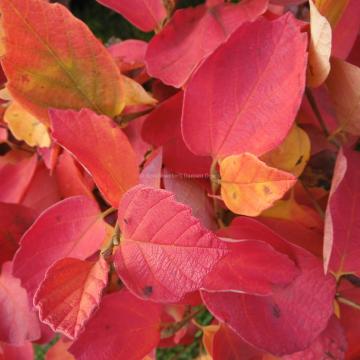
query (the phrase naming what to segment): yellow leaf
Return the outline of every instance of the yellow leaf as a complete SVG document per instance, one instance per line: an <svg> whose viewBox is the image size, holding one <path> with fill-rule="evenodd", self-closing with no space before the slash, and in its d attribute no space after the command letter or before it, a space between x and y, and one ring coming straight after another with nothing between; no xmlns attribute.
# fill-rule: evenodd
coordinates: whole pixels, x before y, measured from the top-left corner
<svg viewBox="0 0 360 360"><path fill-rule="evenodd" d="M349 0L315 0L315 4L320 13L327 18L333 29L335 28L338 22L342 16L349 2Z"/></svg>
<svg viewBox="0 0 360 360"><path fill-rule="evenodd" d="M124 81L125 101L125 105L155 105L157 102L157 100L153 98L150 94L148 94L142 86L138 83L132 79L126 76L122 75L122 77Z"/></svg>
<svg viewBox="0 0 360 360"><path fill-rule="evenodd" d="M310 38L309 53L307 73L307 84L312 87L318 87L325 81L330 71L330 58L331 52L332 30L330 25L325 16L322 16L314 4L312 0L309 0L310 10L310 25L311 33Z"/></svg>
<svg viewBox="0 0 360 360"><path fill-rule="evenodd" d="M234 213L250 216L256 216L266 209L272 206L274 202L282 197L296 182L296 177L289 173L270 167L253 155L249 153L242 153L244 154L229 156L220 162L221 188L221 195L227 207Z"/></svg>
<svg viewBox="0 0 360 360"><path fill-rule="evenodd" d="M298 177L303 171L310 157L311 143L309 138L306 132L295 124L281 145L273 150L263 155L260 159L270 166L293 174Z"/></svg>
<svg viewBox="0 0 360 360"><path fill-rule="evenodd" d="M25 141L29 146L49 147L51 142L47 127L28 112L17 103L13 101L6 110L4 115L4 119L7 124L11 132L17 140Z"/></svg>
<svg viewBox="0 0 360 360"><path fill-rule="evenodd" d="M210 325L202 327L203 335L202 341L206 351L209 356L212 356L213 350L212 351L213 341L214 337L216 333L220 328L220 325L216 324L218 325Z"/></svg>
<svg viewBox="0 0 360 360"><path fill-rule="evenodd" d="M331 61L331 71L326 83L327 86L336 111L337 117L341 127L341 129L355 135L360 135L360 68L342 60L333 58Z"/></svg>
<svg viewBox="0 0 360 360"><path fill-rule="evenodd" d="M300 205L295 199L292 194L289 199L285 200L280 200L275 203L274 206L264 211L260 216L285 220L289 220L297 223L303 226L313 230L322 230L324 225L323 221L319 214L314 210L304 205Z"/></svg>

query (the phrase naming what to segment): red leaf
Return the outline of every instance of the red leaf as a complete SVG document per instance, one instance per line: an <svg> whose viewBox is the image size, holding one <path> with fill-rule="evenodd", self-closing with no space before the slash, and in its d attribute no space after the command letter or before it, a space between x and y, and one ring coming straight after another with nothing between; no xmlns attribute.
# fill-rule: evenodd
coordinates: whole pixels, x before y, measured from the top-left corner
<svg viewBox="0 0 360 360"><path fill-rule="evenodd" d="M345 354L347 347L347 343L344 331L338 319L333 315L329 322L327 327L315 341L311 345L308 349L293 354L282 358L284 360L307 360L320 359L324 357L324 355L329 359L345 359Z"/></svg>
<svg viewBox="0 0 360 360"><path fill-rule="evenodd" d="M176 87L182 87L187 81L192 73L202 61L216 49L221 43L225 41L236 28L248 21L252 21L266 11L268 0L243 1L239 4L220 4L217 6L209 8L203 5L195 8L189 8L177 10L174 15L164 29L150 41L146 55L146 61L147 69L150 75L161 80L166 84Z"/></svg>
<svg viewBox="0 0 360 360"><path fill-rule="evenodd" d="M119 13L135 26L143 31L147 32L158 28L161 22L166 16L166 11L161 0L96 0L101 4L108 7L113 10Z"/></svg>
<svg viewBox="0 0 360 360"><path fill-rule="evenodd" d="M39 311L39 317L41 321L49 325L53 331L62 333L72 339L77 337L90 317L100 303L102 292L107 283L109 266L101 256L97 262L92 262L69 258L65 258L55 263L49 268L43 281L37 291L34 297L34 304Z"/></svg>
<svg viewBox="0 0 360 360"><path fill-rule="evenodd" d="M235 292L244 292L263 295L270 294L275 290L283 287L295 279L300 273L292 261L285 255L276 251L267 243L260 241L238 241L230 239L221 239L229 241L228 245L231 251L218 262L208 276L206 276L203 282L202 288L206 290L217 291L231 290Z"/></svg>
<svg viewBox="0 0 360 360"><path fill-rule="evenodd" d="M125 72L143 67L145 60L145 54L148 44L144 41L130 39L132 40L125 40L110 46L108 50L118 65L121 71Z"/></svg>
<svg viewBox="0 0 360 360"><path fill-rule="evenodd" d="M75 358L68 352L68 348L71 346L72 342L68 341L68 342L63 341L62 337L56 343L55 345L54 345L47 351L45 360L75 360Z"/></svg>
<svg viewBox="0 0 360 360"><path fill-rule="evenodd" d="M181 173L201 174L208 173L211 165L211 159L208 157L200 157L193 154L187 147L184 142L181 132L181 114L183 102L183 92L178 92L177 94L166 100L157 107L145 120L142 130L142 137L149 143L154 145L163 147L163 162L170 171Z"/></svg>
<svg viewBox="0 0 360 360"><path fill-rule="evenodd" d="M6 261L10 261L14 255L19 245L19 241L22 235L33 222L36 217L35 211L20 205L0 203L0 267Z"/></svg>
<svg viewBox="0 0 360 360"><path fill-rule="evenodd" d="M34 354L33 347L31 343L32 342L25 342L24 345L18 346L12 346L8 344L4 343L0 343L0 360L33 360L34 358Z"/></svg>
<svg viewBox="0 0 360 360"><path fill-rule="evenodd" d="M160 302L178 302L188 293L200 288L204 276L208 274L216 262L227 253L227 246L225 242L221 242L216 236L201 226L200 222L192 216L190 208L174 200L174 195L167 191L154 189L139 185L125 194L119 206L118 219L122 234L121 244L116 253L114 259L117 272L128 288L138 296Z"/></svg>
<svg viewBox="0 0 360 360"><path fill-rule="evenodd" d="M79 112L71 111L51 110L49 111L52 122L54 138L64 147L73 154L92 175L96 183L106 199L112 206L117 207L121 197L129 188L138 183L138 170L136 156L126 136L115 122L105 116L100 116L88 109L84 109Z"/></svg>
<svg viewBox="0 0 360 360"><path fill-rule="evenodd" d="M304 89L306 65L306 35L301 33L297 20L289 13L273 21L262 18L252 23L245 24L236 30L225 44L221 45L203 64L194 75L185 90L182 123L182 130L185 142L191 151L198 155L210 155L220 157L245 152L249 152L259 156L279 145L285 137L293 122L299 107Z"/></svg>
<svg viewBox="0 0 360 360"><path fill-rule="evenodd" d="M360 245L360 205L359 201L360 191L360 171L359 167L360 157L360 153L350 150L341 150L338 155L334 173L332 185L326 213L324 243L324 252L325 270L330 270L339 276L345 273L354 273L360 277L360 260L357 252Z"/></svg>
<svg viewBox="0 0 360 360"><path fill-rule="evenodd" d="M32 297L43 279L48 268L55 262L65 257L72 257L81 259L85 259L99 249L105 237L105 224L103 221L97 205L92 199L79 196L66 199L45 210L25 234L22 239L20 248L15 256L14 263L14 275L20 278L24 286Z"/></svg>
<svg viewBox="0 0 360 360"><path fill-rule="evenodd" d="M76 160L65 150L59 157L55 172L56 177L60 192L63 197L68 197L72 196L81 195L87 196L92 199L93 197L91 190L88 186L80 169L77 165Z"/></svg>
<svg viewBox="0 0 360 360"><path fill-rule="evenodd" d="M22 199L21 204L33 209L34 209L39 213L43 211L57 202L61 200L59 191L55 176L51 175L49 170L48 170L43 162L39 162L37 168L33 177Z"/></svg>
<svg viewBox="0 0 360 360"><path fill-rule="evenodd" d="M5 263L2 268L0 279L0 340L9 344L19 346L24 344L26 340L35 340L40 337L40 331L36 315L31 309L29 305L28 296L24 288L21 287L20 280L11 275L11 263Z"/></svg>
<svg viewBox="0 0 360 360"><path fill-rule="evenodd" d="M203 299L208 308L220 321L224 322L245 340L257 348L267 351L275 355L283 355L306 349L326 327L329 319L333 312L333 301L335 293L335 282L333 276L324 276L321 264L318 259L304 250L290 244L267 228L254 220L246 218L237 218L230 227L223 232L227 235L236 238L243 238L263 240L269 243L277 250L286 253L294 260L302 272L288 287L277 289L271 296L258 296L225 292L219 293L202 293Z"/></svg>
<svg viewBox="0 0 360 360"><path fill-rule="evenodd" d="M159 341L160 336L161 306L148 302L141 301L126 291L120 291L104 297L100 308L86 326L85 330L73 344L69 350L78 360L93 359L115 359L138 360L143 358L155 347Z"/></svg>
<svg viewBox="0 0 360 360"><path fill-rule="evenodd" d="M24 195L32 179L36 169L37 161L36 156L32 156L31 158L26 158L22 160L15 163L6 163L5 161L0 163L0 201L10 203L19 203Z"/></svg>

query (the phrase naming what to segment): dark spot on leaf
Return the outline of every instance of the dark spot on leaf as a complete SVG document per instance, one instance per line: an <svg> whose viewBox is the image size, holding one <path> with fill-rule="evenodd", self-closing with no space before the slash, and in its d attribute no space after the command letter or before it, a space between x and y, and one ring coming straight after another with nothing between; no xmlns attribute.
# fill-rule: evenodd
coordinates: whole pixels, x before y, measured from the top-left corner
<svg viewBox="0 0 360 360"><path fill-rule="evenodd" d="M153 291L153 287L151 286L146 286L143 288L143 292L144 296L148 297L152 295Z"/></svg>
<svg viewBox="0 0 360 360"><path fill-rule="evenodd" d="M232 198L235 200L237 197L237 193L235 192L232 193Z"/></svg>
<svg viewBox="0 0 360 360"><path fill-rule="evenodd" d="M129 223L129 219L124 218L123 220L126 225L130 224Z"/></svg>
<svg viewBox="0 0 360 360"><path fill-rule="evenodd" d="M281 314L281 311L278 305L276 304L275 303L272 307L272 313L275 318L280 318Z"/></svg>
<svg viewBox="0 0 360 360"><path fill-rule="evenodd" d="M299 165L302 161L303 160L303 156L300 156L295 165L295 166Z"/></svg>
<svg viewBox="0 0 360 360"><path fill-rule="evenodd" d="M57 222L60 222L62 219L63 218L59 215L58 214L55 218Z"/></svg>
<svg viewBox="0 0 360 360"><path fill-rule="evenodd" d="M264 194L266 195L270 195L271 193L271 191L269 187L265 185L263 188Z"/></svg>

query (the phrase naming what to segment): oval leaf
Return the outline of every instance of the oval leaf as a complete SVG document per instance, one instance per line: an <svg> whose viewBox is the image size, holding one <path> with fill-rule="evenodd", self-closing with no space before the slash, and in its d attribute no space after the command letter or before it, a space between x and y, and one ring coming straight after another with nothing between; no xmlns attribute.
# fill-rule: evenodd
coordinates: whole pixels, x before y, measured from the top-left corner
<svg viewBox="0 0 360 360"><path fill-rule="evenodd" d="M117 207L121 196L130 188L138 183L138 169L136 156L134 151L126 136L115 122L105 116L100 116L88 109L84 109L79 112L72 111L52 110L49 111L52 123L53 131L53 137L64 147L76 157L79 161L92 175L95 182L106 199L112 206ZM78 140L83 138L83 142Z"/></svg>
<svg viewBox="0 0 360 360"><path fill-rule="evenodd" d="M65 258L57 262L49 268L44 279L41 284L34 297L34 304L39 311L39 317L41 321L49 325L54 332L60 332L71 339L76 338L99 304L103 290L107 283L109 266L101 256L97 262L92 262L71 258Z"/></svg>
<svg viewBox="0 0 360 360"><path fill-rule="evenodd" d="M74 17L64 6L57 4L50 4L46 1L40 0L0 0L0 6L4 36L5 55L2 59L2 65L8 81L7 87L13 98L39 119L47 121L47 108L73 109L90 108L97 112L112 116L119 114L123 107L123 97L122 84L119 71L115 63L106 49L94 36L85 24Z"/></svg>
<svg viewBox="0 0 360 360"><path fill-rule="evenodd" d="M202 227L199 221L191 216L191 211L189 207L175 201L175 197L172 193L139 185L126 193L119 206L118 219L122 234L120 246L115 254L115 264L117 272L128 288L138 296L158 302L176 302L182 299L185 294L199 289L203 279L210 271L216 262L228 252L226 243L219 240L214 234Z"/></svg>
<svg viewBox="0 0 360 360"><path fill-rule="evenodd" d="M185 142L191 151L198 155L211 155L216 158L238 153L249 152L259 156L277 146L283 141L293 122L299 107L304 89L306 65L306 35L301 33L296 19L289 13L273 21L261 18L254 22L245 24L237 29L225 44L221 45L202 65L192 78L185 90L182 123L182 130Z"/></svg>
<svg viewBox="0 0 360 360"><path fill-rule="evenodd" d="M274 168L269 167L250 153L245 153L240 155L230 156L220 162L221 188L221 195L227 207L235 213L250 216L257 216L264 210L272 206L274 202L282 197L295 183L296 179L293 175Z"/></svg>

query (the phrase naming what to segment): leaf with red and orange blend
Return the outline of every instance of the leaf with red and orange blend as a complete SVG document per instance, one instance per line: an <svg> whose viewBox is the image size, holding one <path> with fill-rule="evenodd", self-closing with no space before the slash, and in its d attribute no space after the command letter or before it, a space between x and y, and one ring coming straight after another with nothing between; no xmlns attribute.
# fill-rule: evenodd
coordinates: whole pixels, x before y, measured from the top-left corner
<svg viewBox="0 0 360 360"><path fill-rule="evenodd" d="M57 4L50 4L46 1L40 0L0 0L0 7L4 37L5 54L1 61L8 81L7 88L16 101L41 120L47 122L47 108L73 109L90 108L97 112L112 116L119 114L123 107L123 97L122 84L119 71L111 56L102 44L95 38L86 25L74 17L64 6Z"/></svg>
<svg viewBox="0 0 360 360"><path fill-rule="evenodd" d="M350 150L344 150L339 152L335 168L334 176L327 208L326 213L324 243L324 254L325 270L329 270L339 276L343 274L350 273L360 276L360 260L359 256L360 236L360 171L359 167L360 161L360 153Z"/></svg>
<svg viewBox="0 0 360 360"><path fill-rule="evenodd" d="M5 261L10 261L14 255L19 246L19 241L24 232L28 229L37 216L35 211L26 207L16 204L12 204L0 203L0 249L1 247L0 256L0 268Z"/></svg>
<svg viewBox="0 0 360 360"><path fill-rule="evenodd" d="M101 4L108 7L124 16L124 17L134 25L143 31L147 32L156 29L158 31L162 22L165 18L167 14L162 0L96 0Z"/></svg>
<svg viewBox="0 0 360 360"><path fill-rule="evenodd" d="M292 125L299 107L304 89L307 56L306 51L306 35L301 32L298 22L289 13L273 21L261 18L254 22L245 24L237 29L226 42L207 58L192 78L185 91L182 120L182 131L185 142L191 151L198 155L211 155L215 158L246 152L259 156L273 149L282 142Z"/></svg>
<svg viewBox="0 0 360 360"><path fill-rule="evenodd" d="M22 238L20 247L14 259L13 272L15 276L21 279L23 285L28 292L31 298L34 294L42 281L48 268L57 261L66 257L71 257L79 259L85 259L91 255L100 248L102 243L105 238L105 224L99 211L97 204L92 200L83 196L78 196L66 199L56 204L43 212Z"/></svg>
<svg viewBox="0 0 360 360"><path fill-rule="evenodd" d="M36 314L31 309L27 293L20 283L20 279L15 278L11 273L12 269L12 263L5 263L2 267L0 278L0 340L9 344L19 346L24 344L26 340L34 341L40 337L40 331Z"/></svg>
<svg viewBox="0 0 360 360"><path fill-rule="evenodd" d="M295 280L286 287L278 288L272 295L264 296L257 296L245 294L225 292L218 293L202 292L204 302L217 319L225 323L247 342L259 349L278 355L288 354L305 349L323 332L333 312L333 301L335 293L335 280L331 275L324 276L321 262L308 252L296 246L292 245L265 226L252 219L242 217L234 220L230 227L222 231L222 235L233 238L258 239L269 243L278 251L285 253L294 261L300 269L301 273Z"/></svg>
<svg viewBox="0 0 360 360"><path fill-rule="evenodd" d="M211 7L201 5L194 8L190 7L176 11L174 15L164 29L151 40L148 46L145 59L148 73L153 77L158 78L166 84L176 87L181 87L185 84L202 60L212 53L220 44L226 40L233 31L247 21L252 21L266 11L268 0L247 0L236 4L226 3Z"/></svg>
<svg viewBox="0 0 360 360"><path fill-rule="evenodd" d="M133 149L126 136L115 122L105 116L96 114L88 109L84 109L79 112L72 111L50 110L53 132L53 137L65 148L76 157L79 161L92 175L95 182L106 199L112 206L117 207L121 196L130 188L138 183L138 169L136 156Z"/></svg>
<svg viewBox="0 0 360 360"><path fill-rule="evenodd" d="M41 321L49 325L54 331L63 333L71 339L76 338L100 303L102 292L107 283L109 266L101 256L98 261L94 262L87 261L71 258L65 258L57 262L52 266L48 270L43 281L37 291L34 297L34 304L39 311L39 317Z"/></svg>
<svg viewBox="0 0 360 360"><path fill-rule="evenodd" d="M266 209L272 206L275 201L280 199L296 182L296 177L289 173L270 167L253 155L249 153L242 154L227 157L220 162L221 190L221 196L228 208L235 213L250 216L256 216Z"/></svg>
<svg viewBox="0 0 360 360"><path fill-rule="evenodd" d="M251 293L264 294L271 293L274 286L283 286L292 281L298 274L293 262L286 256L275 251L267 243L246 241L235 243L221 240L211 232L203 227L198 220L191 215L191 209L183 204L176 202L172 193L139 185L126 193L120 203L118 215L118 220L121 230L121 241L114 258L115 266L118 274L127 287L138 296L152 301L169 303L178 302L188 293L204 288L210 291L247 291ZM265 274L263 269L265 262L270 269ZM274 270L272 264L277 264Z"/></svg>
<svg viewBox="0 0 360 360"><path fill-rule="evenodd" d="M87 324L85 330L73 344L69 350L78 360L95 359L115 359L138 360L143 358L152 350L156 347L160 339L160 334L161 314L162 306L147 301L143 301L132 295L127 291L122 291L107 295L103 299L100 308L93 317Z"/></svg>

